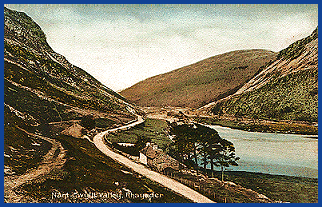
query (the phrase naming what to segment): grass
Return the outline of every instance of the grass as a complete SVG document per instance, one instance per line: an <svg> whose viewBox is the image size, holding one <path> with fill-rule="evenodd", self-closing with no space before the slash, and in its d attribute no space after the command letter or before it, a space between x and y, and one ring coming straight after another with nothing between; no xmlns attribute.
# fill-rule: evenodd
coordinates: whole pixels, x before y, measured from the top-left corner
<svg viewBox="0 0 322 207"><path fill-rule="evenodd" d="M99 192L115 192L122 189L122 187L115 185L115 181L123 185L122 186L130 190L134 193L141 193L154 192L165 195L162 197L151 202L190 202L190 201L149 180L142 177L134 173L129 169L117 163L99 151L93 144L88 142L88 140L74 138L66 136L60 136L56 138L62 143L64 148L68 150L67 152L68 160L63 169L65 171L65 175L59 179L49 179L42 183L37 183L23 186L23 188L26 192L26 194L39 199L45 197L44 202L48 201L52 195L53 190L57 190L61 192L71 192L76 190L80 192L89 188ZM129 199L130 202L148 202L147 200L135 199ZM125 174L124 171L130 172Z"/></svg>
<svg viewBox="0 0 322 207"><path fill-rule="evenodd" d="M254 203L259 202L253 195L245 194L246 193L240 190L235 190L222 184L221 182L214 180L210 180L208 179L204 181L204 180L201 181L198 177L194 175L184 174L178 174L174 176L174 180L175 179L189 186L202 194L218 203Z"/></svg>
<svg viewBox="0 0 322 207"><path fill-rule="evenodd" d="M237 171L226 171L224 177L224 181L229 181L248 189L250 189L266 196L273 201L278 202L303 203L318 203L318 179L312 178L297 177L280 175L275 175ZM232 186L228 187L217 181L208 179L206 180L200 180L197 176L186 174L179 173L172 175L175 179L187 185L218 203L257 203L262 202L251 192L240 189ZM209 178L213 176L219 180L221 180L221 172L207 170L207 172L202 172L208 174Z"/></svg>
<svg viewBox="0 0 322 207"><path fill-rule="evenodd" d="M154 119L150 119L148 118L145 122L130 129L126 131L122 131L112 134L111 134L106 137L110 142L123 143L135 143L138 141L139 137L149 139L154 143L158 145L159 147L160 148L165 150L171 143L172 142L168 136L167 132L168 126L167 122L163 120Z"/></svg>
<svg viewBox="0 0 322 207"><path fill-rule="evenodd" d="M225 102L222 102L220 108L221 112L236 116L237 117L247 117L256 119L277 120L289 120L313 122L318 122L318 95L317 91L318 85L318 71L315 69L307 69L307 70L296 72L283 77L282 78L276 77L266 85L256 90L239 95L232 98ZM218 106L213 108L217 110L212 112L218 113Z"/></svg>
<svg viewBox="0 0 322 207"><path fill-rule="evenodd" d="M41 123L46 122L52 122L61 121L61 117L64 120L68 120L71 118L68 113L62 113L67 107L58 103L49 101L38 97L39 96L29 91L24 90L10 83L9 81L5 80L4 83L4 99L5 103L11 106L17 110L23 113L28 113Z"/></svg>
<svg viewBox="0 0 322 207"><path fill-rule="evenodd" d="M4 157L4 164L10 167L16 175L20 175L24 173L28 170L38 166L39 162L41 162L42 158L51 147L51 144L45 141L33 136L29 135L22 130L21 129L32 131L36 130L25 121L18 117L7 108L9 107L4 107L4 150L5 154L11 157ZM41 145L31 145L35 142Z"/></svg>
<svg viewBox="0 0 322 207"><path fill-rule="evenodd" d="M98 118L96 119L95 120L95 126L99 128L107 128L111 126L116 123L115 121L107 118Z"/></svg>
<svg viewBox="0 0 322 207"><path fill-rule="evenodd" d="M313 178L295 177L292 176L274 175L258 173L231 171L226 171L225 179L241 185L246 188L248 188L265 195L270 198L276 201L279 201L295 203L318 203L318 179ZM219 180L221 175L219 171L215 175Z"/></svg>

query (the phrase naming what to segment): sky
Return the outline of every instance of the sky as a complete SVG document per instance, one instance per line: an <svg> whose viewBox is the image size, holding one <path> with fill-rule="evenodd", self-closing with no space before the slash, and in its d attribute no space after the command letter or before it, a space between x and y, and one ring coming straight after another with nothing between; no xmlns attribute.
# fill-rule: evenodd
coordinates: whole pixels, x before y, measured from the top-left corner
<svg viewBox="0 0 322 207"><path fill-rule="evenodd" d="M198 4L190 5L186 4L180 5L123 5L49 4L6 4L8 8L24 12L32 18L42 29L45 33L49 44L56 52L65 56L69 62L83 69L92 75L106 86L116 91L122 90L144 79L182 67L216 55L235 50L250 49L265 49L277 52L295 41L311 34L318 24L318 5L293 4L263 5L241 5L235 4L220 5Z"/></svg>

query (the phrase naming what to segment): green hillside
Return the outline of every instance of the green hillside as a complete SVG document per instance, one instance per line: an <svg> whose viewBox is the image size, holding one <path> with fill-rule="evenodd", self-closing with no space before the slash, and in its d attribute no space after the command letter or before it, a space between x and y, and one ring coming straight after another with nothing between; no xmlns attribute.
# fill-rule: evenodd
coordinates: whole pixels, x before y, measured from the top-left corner
<svg viewBox="0 0 322 207"><path fill-rule="evenodd" d="M211 112L214 114L229 114L238 117L246 117L258 119L306 121L311 122L318 122L318 28L311 34L311 35L296 42L279 52L276 61L262 71L258 76L253 78L250 82L245 85L242 93L234 94L231 98L220 101L212 107Z"/></svg>
<svg viewBox="0 0 322 207"><path fill-rule="evenodd" d="M257 119L290 120L315 122L318 121L318 70L306 70L304 71L300 71L278 79L274 80L257 90L245 93L241 95L228 100L227 102L222 102L212 109L213 113L219 114L224 112L239 117L245 116Z"/></svg>

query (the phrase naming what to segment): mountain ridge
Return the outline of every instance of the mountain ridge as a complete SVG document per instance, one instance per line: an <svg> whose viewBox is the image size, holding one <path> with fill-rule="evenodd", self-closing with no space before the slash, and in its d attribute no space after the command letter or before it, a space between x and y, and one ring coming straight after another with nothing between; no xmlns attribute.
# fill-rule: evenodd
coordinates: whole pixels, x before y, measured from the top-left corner
<svg viewBox="0 0 322 207"><path fill-rule="evenodd" d="M243 50L233 51L211 57L206 59L184 67L146 79L120 92L125 97L136 104L142 106L176 106L197 108L210 102L219 99L228 94L233 93L241 87L245 82L262 69L261 67L274 59L277 54L271 51L259 49Z"/></svg>
<svg viewBox="0 0 322 207"><path fill-rule="evenodd" d="M295 42L288 47L280 51L276 60L249 81L235 93L220 100L201 107L200 111L209 111L214 114L228 114L232 115L245 116L252 118L274 119L279 120L283 119L288 120L318 122L318 65L318 26L309 36Z"/></svg>

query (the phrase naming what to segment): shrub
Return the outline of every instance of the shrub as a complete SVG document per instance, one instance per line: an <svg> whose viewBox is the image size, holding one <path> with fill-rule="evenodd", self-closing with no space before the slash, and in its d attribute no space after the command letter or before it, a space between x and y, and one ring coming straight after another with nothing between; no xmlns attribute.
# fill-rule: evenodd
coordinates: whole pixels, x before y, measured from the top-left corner
<svg viewBox="0 0 322 207"><path fill-rule="evenodd" d="M93 116L94 115L87 115L83 117L80 124L87 129L90 130L94 128L95 128L95 120Z"/></svg>

